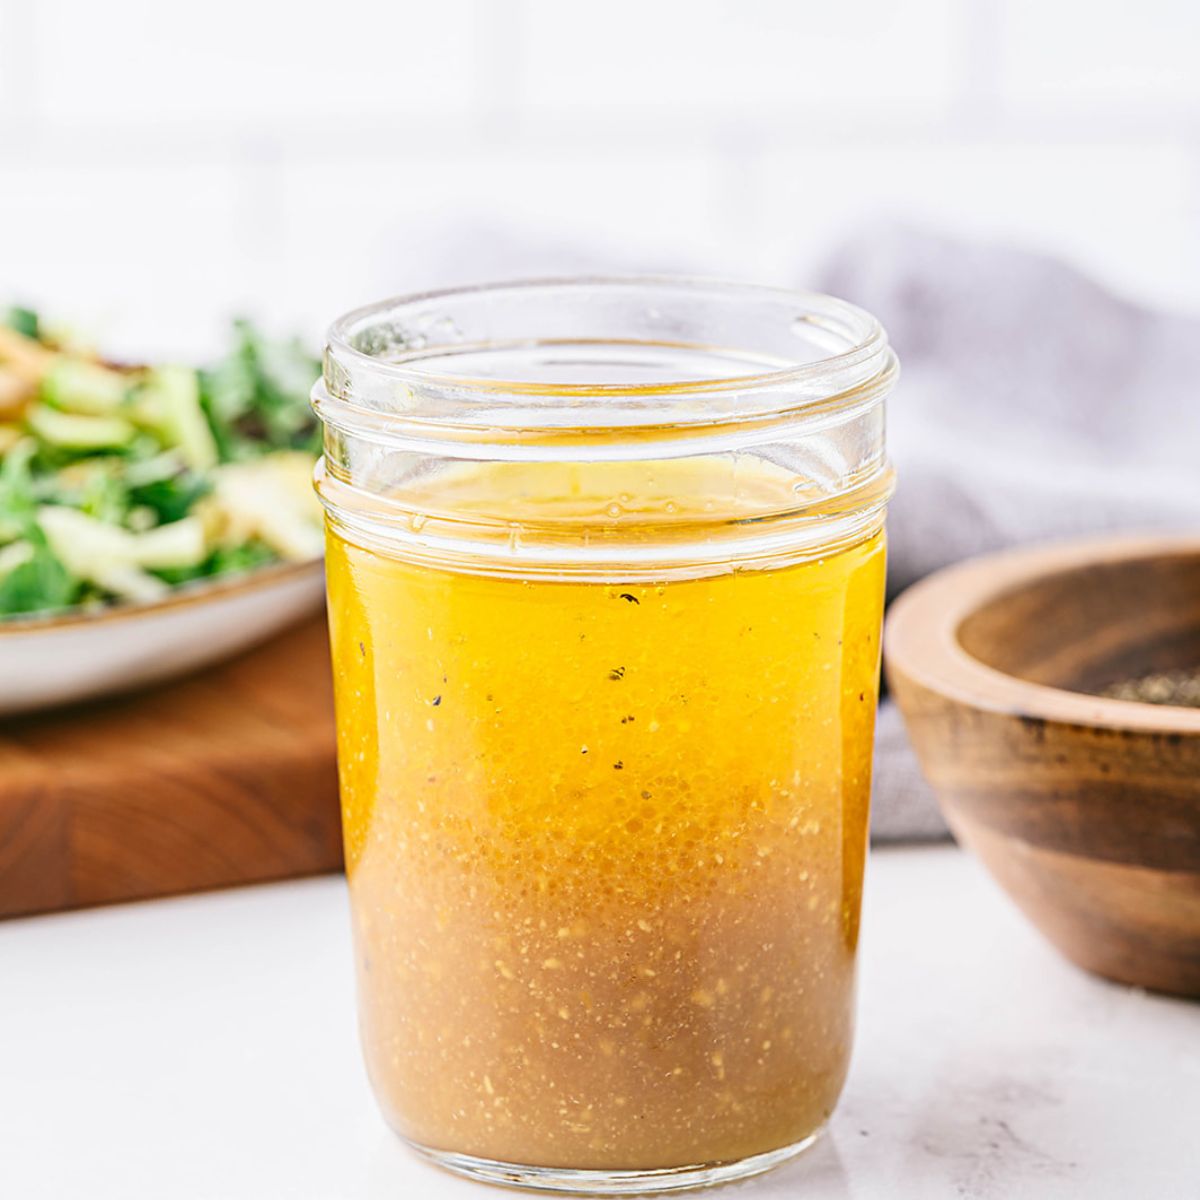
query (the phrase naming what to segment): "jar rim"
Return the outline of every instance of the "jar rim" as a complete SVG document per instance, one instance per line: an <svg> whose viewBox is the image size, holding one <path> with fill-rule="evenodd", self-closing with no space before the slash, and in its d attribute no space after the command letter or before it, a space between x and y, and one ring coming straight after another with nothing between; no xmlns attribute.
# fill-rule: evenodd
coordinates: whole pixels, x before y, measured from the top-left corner
<svg viewBox="0 0 1200 1200"><path fill-rule="evenodd" d="M795 407L802 408L815 399L828 400L895 363L881 322L859 306L823 293L695 275L639 274L547 277L442 288L390 298L349 311L328 328L326 354L346 372L365 371L410 386L459 392L543 397L636 397L652 392L659 395L700 395L732 391L755 392L822 383L820 398L810 394ZM428 370L419 364L428 359L427 347L397 354L388 357L361 348L355 340L392 320L431 304L514 293L523 298L538 292L632 289L651 291L657 287L724 301L775 301L797 309L795 320L810 323L807 332L840 338L846 345L835 352L768 370L671 381L547 382Z"/></svg>
<svg viewBox="0 0 1200 1200"><path fill-rule="evenodd" d="M879 529L893 482L884 449L883 403L897 376L898 363L876 318L849 303L815 293L689 277L605 276L524 281L426 292L359 308L334 323L312 403L325 424L325 457L317 485L333 526L360 543L392 548L413 560L477 570L602 579L613 571L654 576L725 569L721 564L777 564L857 542ZM602 484L632 470L631 496L646 485L662 491L676 475L668 460L719 470L696 514L637 509L635 538L621 536ZM535 507L516 516L509 501L562 467L571 479L552 487L581 509L558 514ZM434 483L504 478L506 486L456 507L450 486L436 502ZM750 496L745 469L758 458L780 486L770 498ZM479 375L446 373L444 364L479 369ZM593 497L581 472L600 481Z"/></svg>

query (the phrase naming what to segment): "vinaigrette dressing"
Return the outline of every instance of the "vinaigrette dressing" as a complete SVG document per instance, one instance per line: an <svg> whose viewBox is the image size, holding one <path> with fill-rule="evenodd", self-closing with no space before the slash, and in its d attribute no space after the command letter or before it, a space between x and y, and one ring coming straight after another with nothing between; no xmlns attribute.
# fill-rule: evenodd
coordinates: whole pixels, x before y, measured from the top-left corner
<svg viewBox="0 0 1200 1200"><path fill-rule="evenodd" d="M855 952L865 851L884 576L883 533L772 566L739 569L718 554L706 570L563 578L415 562L356 541L332 520L327 561L347 866L353 906L363 1043L372 1083L392 1126L419 1146L508 1163L616 1172L739 1160L804 1141L828 1120L843 1082L851 1043ZM796 506L796 493L780 471L734 471L723 458L680 463L494 464L446 474L420 507L467 517L474 511L507 517L506 539L519 542L526 527L640 548L696 535L705 523Z"/></svg>

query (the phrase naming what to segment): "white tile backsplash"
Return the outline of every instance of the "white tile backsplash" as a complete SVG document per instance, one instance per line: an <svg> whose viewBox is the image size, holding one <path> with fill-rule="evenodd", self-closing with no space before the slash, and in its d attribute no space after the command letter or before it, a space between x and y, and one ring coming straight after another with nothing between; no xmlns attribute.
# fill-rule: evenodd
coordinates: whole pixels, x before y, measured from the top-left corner
<svg viewBox="0 0 1200 1200"><path fill-rule="evenodd" d="M1002 0L999 49L1000 85L1005 101L1018 111L1040 113L1054 111L1093 115L1098 125L1116 113L1166 115L1181 106L1200 117L1200 5L1191 0L1095 0Z"/></svg>
<svg viewBox="0 0 1200 1200"><path fill-rule="evenodd" d="M564 3L560 0L523 0L522 99L531 116L552 121L596 113L636 120L663 114L689 113L718 124L730 116L800 117L818 124L827 117L839 120L839 110L870 111L881 105L940 115L956 84L954 0L866 0L837 4L803 0L692 0L688 4L622 0L599 3Z"/></svg>
<svg viewBox="0 0 1200 1200"><path fill-rule="evenodd" d="M280 293L329 312L367 297L471 280L587 270L679 270L710 262L718 269L731 270L730 255L721 253L725 219L713 202L713 160L706 154L680 149L656 150L537 145L411 152L391 158L336 158L319 163L296 162L284 168L283 243L305 249L282 265Z"/></svg>
<svg viewBox="0 0 1200 1200"><path fill-rule="evenodd" d="M824 248L876 222L907 223L967 237L1006 241L1068 257L1117 287L1145 299L1189 304L1198 297L1196 284L1200 269L1200 230L1192 204L1195 181L1191 151L1170 142L1131 146L1123 143L1041 144L1006 141L963 142L955 140L895 145L784 149L766 156L760 190L761 203L755 223L771 258L758 271L766 275L777 262L802 264L819 258Z"/></svg>
<svg viewBox="0 0 1200 1200"><path fill-rule="evenodd" d="M1056 250L1131 293L1200 310L1200 11L1191 0L1080 4L1070 0L854 0L839 6L813 0L362 0L294 5L245 0L182 6L121 0L0 0L0 298L26 296L153 344L205 343L230 311L247 308L316 333L341 308L387 292L478 278L568 270L694 270L783 282L808 280L835 243L868 222L896 220Z"/></svg>
<svg viewBox="0 0 1200 1200"><path fill-rule="evenodd" d="M32 6L20 0L0 0L0 149L22 123L26 124L32 119L34 75L28 49L32 40L33 14Z"/></svg>
<svg viewBox="0 0 1200 1200"><path fill-rule="evenodd" d="M18 300L43 305L53 315L82 321L118 353L191 352L211 345L215 323L243 303L261 298L248 294L250 281L238 246L240 180L233 169L198 166L110 165L94 162L26 162L0 165L0 302Z"/></svg>
<svg viewBox="0 0 1200 1200"><path fill-rule="evenodd" d="M474 39L476 0L374 3L369 0L338 0L337 4L283 3L260 0L209 0L194 4L163 3L152 0L37 0L34 45L39 110L49 122L90 125L109 123L149 124L228 123L241 127L263 122L299 124L311 119L360 119L381 116L433 121L472 110L477 47Z"/></svg>

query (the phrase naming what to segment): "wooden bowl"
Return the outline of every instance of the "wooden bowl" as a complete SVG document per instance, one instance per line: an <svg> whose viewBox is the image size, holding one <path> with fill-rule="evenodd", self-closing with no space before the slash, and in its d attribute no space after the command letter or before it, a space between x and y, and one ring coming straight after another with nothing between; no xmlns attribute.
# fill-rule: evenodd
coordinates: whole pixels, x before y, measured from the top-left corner
<svg viewBox="0 0 1200 1200"><path fill-rule="evenodd" d="M1200 710L1103 698L1088 692L1149 672L1200 666L1200 537L1089 541L995 554L943 570L910 589L891 607L884 641L888 678L927 776L957 837L978 854L995 878L1043 933L1073 962L1102 976L1164 992L1200 997Z"/></svg>

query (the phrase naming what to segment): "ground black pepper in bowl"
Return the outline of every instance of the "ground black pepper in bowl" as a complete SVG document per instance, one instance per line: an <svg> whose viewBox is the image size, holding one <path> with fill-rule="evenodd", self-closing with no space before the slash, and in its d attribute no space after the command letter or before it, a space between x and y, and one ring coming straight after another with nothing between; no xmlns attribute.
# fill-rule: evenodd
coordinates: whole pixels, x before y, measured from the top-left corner
<svg viewBox="0 0 1200 1200"><path fill-rule="evenodd" d="M1111 684L1098 694L1104 697L1160 705L1200 708L1200 665L1192 668L1163 672L1155 672Z"/></svg>

